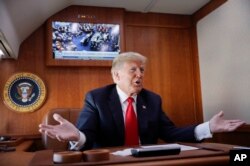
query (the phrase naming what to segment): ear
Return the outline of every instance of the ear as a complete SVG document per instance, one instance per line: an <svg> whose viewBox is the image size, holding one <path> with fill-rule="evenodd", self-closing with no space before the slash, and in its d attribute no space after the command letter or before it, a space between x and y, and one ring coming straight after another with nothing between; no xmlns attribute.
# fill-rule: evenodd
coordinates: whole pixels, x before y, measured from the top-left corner
<svg viewBox="0 0 250 166"><path fill-rule="evenodd" d="M115 83L120 80L120 76L118 71L113 71L113 78Z"/></svg>

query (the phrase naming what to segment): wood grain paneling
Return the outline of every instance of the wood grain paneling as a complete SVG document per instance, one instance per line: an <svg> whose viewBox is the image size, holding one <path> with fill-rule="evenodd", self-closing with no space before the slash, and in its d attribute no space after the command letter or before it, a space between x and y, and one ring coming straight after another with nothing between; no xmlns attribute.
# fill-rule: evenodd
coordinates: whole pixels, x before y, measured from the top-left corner
<svg viewBox="0 0 250 166"><path fill-rule="evenodd" d="M191 26L192 24L191 19L190 21L190 16L186 15L178 15L168 14L150 13L144 13L130 12L126 12L125 23L127 25L141 26L145 27L149 26L152 27L152 26L156 27L183 28L187 28Z"/></svg>
<svg viewBox="0 0 250 166"><path fill-rule="evenodd" d="M142 26L142 24L131 24L126 22L126 50L136 51L148 57L148 64L146 69L145 84L144 82L145 88L149 89L161 95L163 100L163 108L165 111L177 125L182 126L195 123L197 122L196 112L199 111L195 109L194 85L193 66L191 51L191 34L189 28L187 28L185 24L176 24L176 27L168 26L170 24L162 24L158 27L159 23L147 21L147 26ZM187 16L186 19L185 23L190 19ZM136 18L134 15L133 19L136 23ZM142 19L139 16L138 19Z"/></svg>

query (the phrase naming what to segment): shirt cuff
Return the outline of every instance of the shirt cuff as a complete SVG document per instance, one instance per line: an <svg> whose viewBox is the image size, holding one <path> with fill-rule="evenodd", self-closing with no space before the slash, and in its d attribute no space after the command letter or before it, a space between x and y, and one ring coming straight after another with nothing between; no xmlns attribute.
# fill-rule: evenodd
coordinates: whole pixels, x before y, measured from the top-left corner
<svg viewBox="0 0 250 166"><path fill-rule="evenodd" d="M86 141L86 137L85 134L80 131L79 130L80 137L79 141L72 141L68 142L70 143L70 150L80 150L84 145Z"/></svg>
<svg viewBox="0 0 250 166"><path fill-rule="evenodd" d="M211 138L212 138L213 135L212 134L210 130L209 123L210 122L206 122L204 123L203 123L197 126L196 127L194 131L196 140L200 141L204 139Z"/></svg>

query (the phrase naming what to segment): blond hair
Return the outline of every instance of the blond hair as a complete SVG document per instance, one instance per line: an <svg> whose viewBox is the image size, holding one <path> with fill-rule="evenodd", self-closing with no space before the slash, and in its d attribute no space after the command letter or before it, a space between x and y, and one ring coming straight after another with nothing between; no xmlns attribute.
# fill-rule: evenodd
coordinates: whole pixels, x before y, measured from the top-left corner
<svg viewBox="0 0 250 166"><path fill-rule="evenodd" d="M147 60L148 59L144 56L136 52L126 52L122 53L115 57L112 63L112 65L111 72L115 70L121 69L120 68L125 62L134 61L140 62L145 65Z"/></svg>
<svg viewBox="0 0 250 166"><path fill-rule="evenodd" d="M111 70L111 73L114 81L114 72L118 70L122 67L124 63L132 61L134 61L142 63L144 65L146 65L147 59L146 57L136 52L123 52L125 53L121 53L113 59Z"/></svg>

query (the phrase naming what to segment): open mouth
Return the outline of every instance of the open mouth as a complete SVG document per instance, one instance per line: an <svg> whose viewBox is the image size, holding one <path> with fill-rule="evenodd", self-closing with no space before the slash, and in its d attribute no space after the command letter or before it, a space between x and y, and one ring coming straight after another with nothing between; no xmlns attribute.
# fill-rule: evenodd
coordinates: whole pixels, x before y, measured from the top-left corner
<svg viewBox="0 0 250 166"><path fill-rule="evenodd" d="M141 81L140 80L136 80L135 83L136 86L141 86Z"/></svg>

